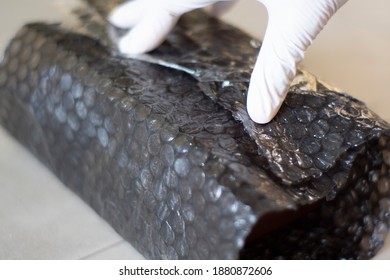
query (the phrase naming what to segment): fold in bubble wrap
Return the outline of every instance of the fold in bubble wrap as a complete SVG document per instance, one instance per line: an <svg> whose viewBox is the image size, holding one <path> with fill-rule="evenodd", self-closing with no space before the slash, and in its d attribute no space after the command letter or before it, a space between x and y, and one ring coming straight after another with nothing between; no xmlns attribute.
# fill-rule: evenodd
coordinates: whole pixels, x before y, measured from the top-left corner
<svg viewBox="0 0 390 280"><path fill-rule="evenodd" d="M390 161L389 126L358 100L333 90L303 71L299 73L283 106L275 119L267 125L257 125L250 120L245 110L245 95L250 75L258 50L258 44L241 31L198 12L185 16L165 43L156 52L133 59L119 56L107 39L107 26L93 9L83 11L80 27L69 30L61 26L38 23L25 26L9 44L0 67L0 123L54 172L64 183L81 197L148 259L233 259L237 258L334 259L364 259L372 257L383 244L389 228L390 188L389 171ZM100 1L89 1L94 7Z"/></svg>

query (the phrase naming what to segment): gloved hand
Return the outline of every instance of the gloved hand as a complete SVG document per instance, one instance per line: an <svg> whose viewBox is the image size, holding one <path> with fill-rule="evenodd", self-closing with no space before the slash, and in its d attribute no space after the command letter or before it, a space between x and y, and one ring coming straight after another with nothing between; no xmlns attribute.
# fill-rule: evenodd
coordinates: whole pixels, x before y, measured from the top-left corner
<svg viewBox="0 0 390 280"><path fill-rule="evenodd" d="M317 35L323 28L331 17L348 0L257 0L266 7L269 17L267 29L259 55L252 74L247 99L247 109L252 120L258 123L267 123L276 115L287 94L290 85L295 76L297 64L303 59L305 50L309 47ZM134 0L121 5L112 12L109 18L112 24L122 28L133 28L119 41L119 50L124 53L131 54L148 52L157 47L166 37L182 14L191 10L227 0Z"/></svg>

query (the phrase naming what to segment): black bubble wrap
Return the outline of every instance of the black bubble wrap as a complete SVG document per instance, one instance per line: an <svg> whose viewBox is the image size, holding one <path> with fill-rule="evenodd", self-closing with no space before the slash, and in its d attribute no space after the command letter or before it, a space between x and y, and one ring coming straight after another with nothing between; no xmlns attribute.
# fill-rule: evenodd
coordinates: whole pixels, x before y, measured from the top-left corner
<svg viewBox="0 0 390 280"><path fill-rule="evenodd" d="M0 122L12 135L27 147L70 188L81 197L147 258L156 259L281 259L370 259L383 244L389 228L390 188L389 170L390 162L389 126L359 101L347 95L334 91L305 72L300 71L283 106L274 120L266 125L257 125L250 120L245 110L245 96L252 67L257 55L259 44L237 29L199 13L190 14L184 17L165 43L156 52L133 59L121 57L98 30L106 31L86 14L82 17L92 24L72 31L60 26L39 23L26 25L10 42L0 66Z"/></svg>

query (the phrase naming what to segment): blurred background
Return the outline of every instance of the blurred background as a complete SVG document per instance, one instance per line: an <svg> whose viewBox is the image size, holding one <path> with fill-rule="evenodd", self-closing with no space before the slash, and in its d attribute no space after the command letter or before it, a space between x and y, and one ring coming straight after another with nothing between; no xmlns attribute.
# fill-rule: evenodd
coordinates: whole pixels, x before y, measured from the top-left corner
<svg viewBox="0 0 390 280"><path fill-rule="evenodd" d="M60 182L28 152L9 136L4 130L0 127L0 259L128 259L141 257L129 244L120 237L86 205ZM367 1L363 0L351 0L336 14L308 50L302 67L316 75L321 79L344 90L353 96L367 103L369 107L386 120L390 122L390 77L389 69L390 61L390 18L388 14L390 7L390 0ZM45 21L56 22L66 18L72 8L78 5L79 0L0 0L0 57L7 43L23 24L32 21ZM258 39L263 38L267 22L266 9L255 0L240 0L224 15L223 19L243 29ZM388 242L377 258L390 259L390 237Z"/></svg>

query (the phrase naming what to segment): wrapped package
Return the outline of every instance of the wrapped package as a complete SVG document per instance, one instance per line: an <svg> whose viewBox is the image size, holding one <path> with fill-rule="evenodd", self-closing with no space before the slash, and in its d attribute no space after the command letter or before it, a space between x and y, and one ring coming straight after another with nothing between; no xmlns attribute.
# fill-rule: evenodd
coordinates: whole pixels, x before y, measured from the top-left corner
<svg viewBox="0 0 390 280"><path fill-rule="evenodd" d="M101 17L109 8L104 1L89 1L90 9L78 11L81 22L75 28L39 23L27 24L10 42L0 66L0 124L29 149L69 187L82 198L118 232L147 258L156 259L281 259L370 259L384 243L390 222L390 161L389 126L361 102L328 86L303 70L299 72L279 113L269 124L259 125L251 121L245 109L246 90L260 44L239 30L197 11L184 17L164 44L152 53L132 58L122 57L115 49L115 39L122 32L109 26Z"/></svg>

